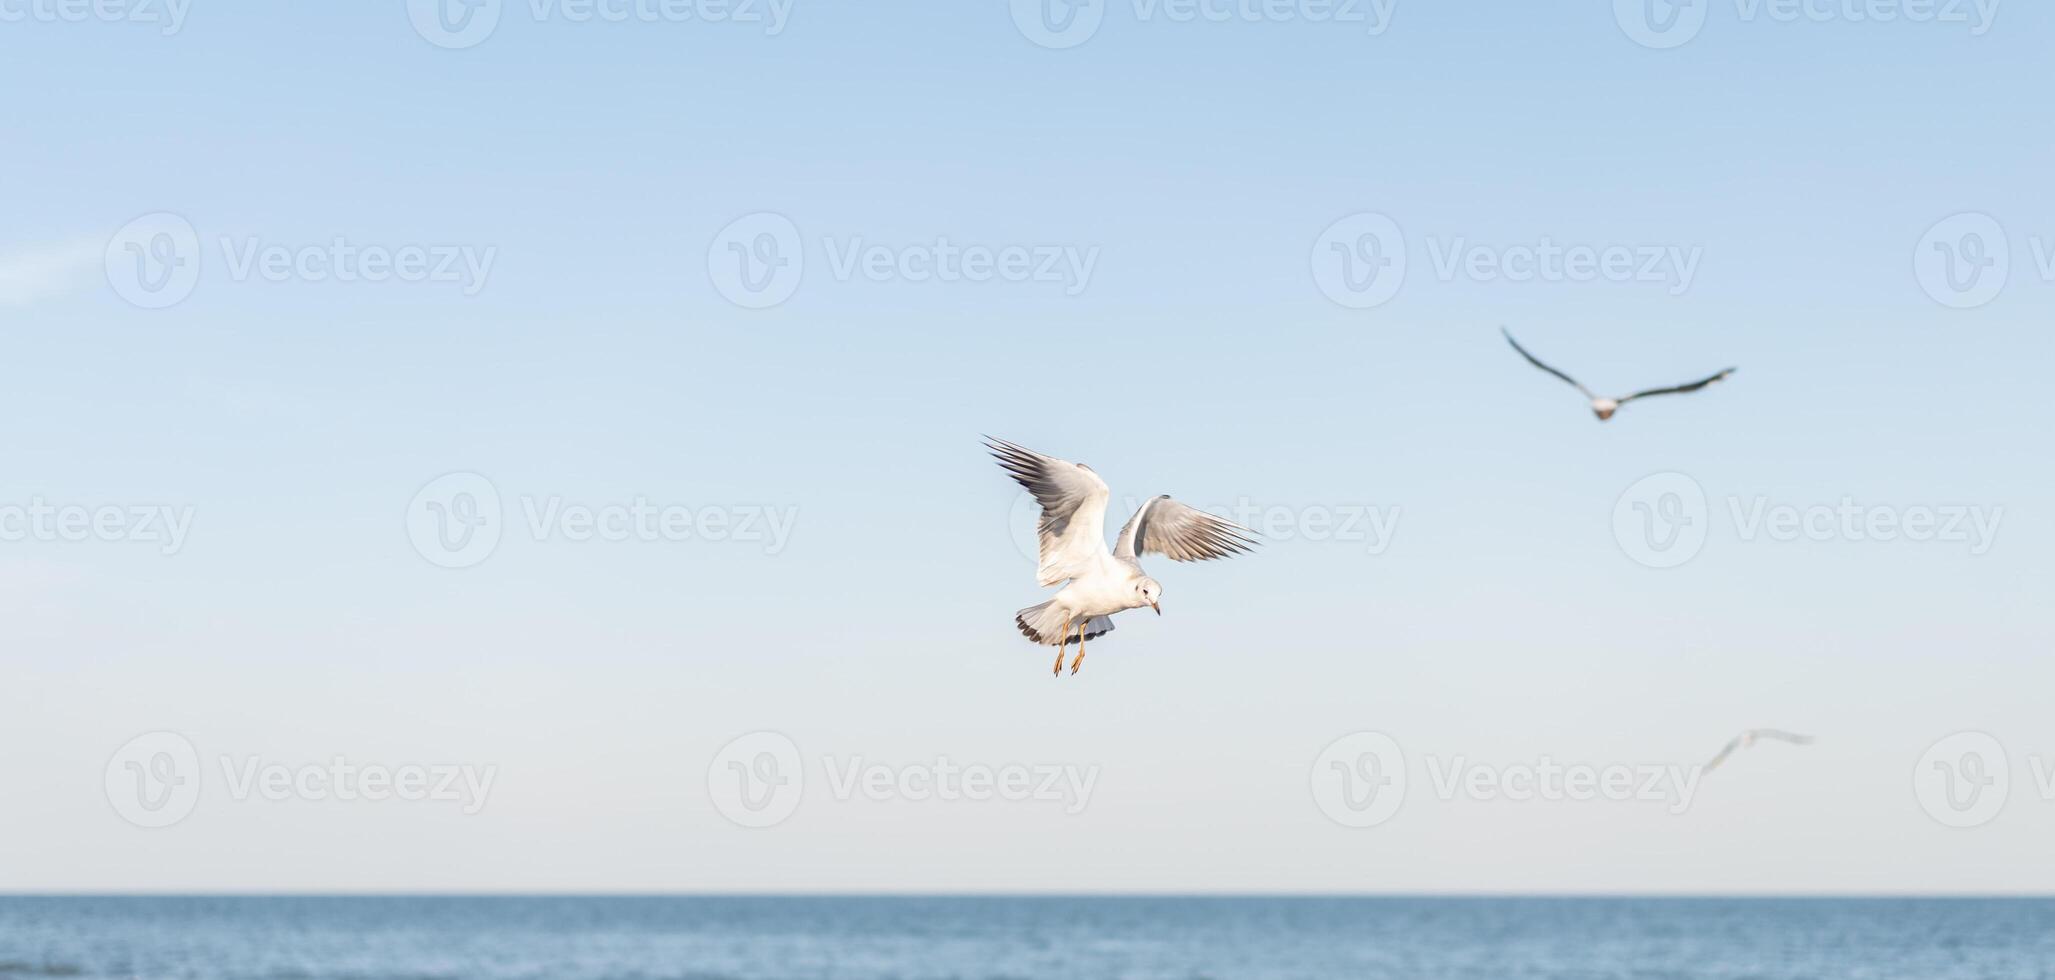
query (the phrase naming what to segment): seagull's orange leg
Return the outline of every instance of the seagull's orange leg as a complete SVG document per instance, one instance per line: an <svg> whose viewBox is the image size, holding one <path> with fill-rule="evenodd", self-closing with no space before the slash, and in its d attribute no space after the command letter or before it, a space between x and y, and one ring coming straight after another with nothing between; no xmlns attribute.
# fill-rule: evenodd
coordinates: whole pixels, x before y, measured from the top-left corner
<svg viewBox="0 0 2055 980"><path fill-rule="evenodd" d="M1073 675L1078 672L1080 666L1085 655L1085 630L1081 627L1079 633L1079 650L1071 666L1070 671Z"/></svg>
<svg viewBox="0 0 2055 980"><path fill-rule="evenodd" d="M1063 627L1063 632L1059 638L1059 648L1052 675L1060 676L1062 670L1065 652L1071 620L1067 618Z"/></svg>

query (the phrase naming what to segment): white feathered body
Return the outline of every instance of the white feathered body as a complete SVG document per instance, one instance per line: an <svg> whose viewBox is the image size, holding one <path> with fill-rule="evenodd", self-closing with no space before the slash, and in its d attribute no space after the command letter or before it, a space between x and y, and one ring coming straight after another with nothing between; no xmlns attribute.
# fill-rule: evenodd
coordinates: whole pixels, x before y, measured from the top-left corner
<svg viewBox="0 0 2055 980"><path fill-rule="evenodd" d="M1019 611L1016 616L1016 626L1032 641L1045 645L1095 638L1113 630L1111 615L1145 605L1136 587L1144 575L1137 564L1104 555L1093 567L1068 582L1051 600Z"/></svg>
<svg viewBox="0 0 2055 980"><path fill-rule="evenodd" d="M1088 617L1106 615L1140 607L1146 604L1139 596L1135 585L1145 576L1138 564L1103 555L1089 573L1073 579L1054 597L1053 601L1080 616Z"/></svg>

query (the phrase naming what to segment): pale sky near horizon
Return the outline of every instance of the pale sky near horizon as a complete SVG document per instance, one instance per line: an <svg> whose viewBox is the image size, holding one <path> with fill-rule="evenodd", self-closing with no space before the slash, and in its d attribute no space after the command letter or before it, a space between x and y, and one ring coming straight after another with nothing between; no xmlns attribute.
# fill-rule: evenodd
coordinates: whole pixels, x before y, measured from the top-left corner
<svg viewBox="0 0 2055 980"><path fill-rule="evenodd" d="M149 5L111 23L49 0L0 0L0 120L0 332L0 891L728 891L2033 892L2055 890L2055 722L2050 722L2051 361L2055 223L2047 123L2035 114L2055 13L2029 4L1813 3L1344 4L1229 5L1119 0L1037 20L1033 0L945 5L601 4L626 20L581 19L580 5L509 0L444 36L426 5ZM1192 566L1151 558L1165 614L1124 613L1073 678L1015 632L1012 612L1046 598L1021 547L1022 497L978 445L984 432L1093 466L1114 488L1109 531L1153 493L1250 516L1269 539L1256 555ZM1603 394L1741 371L1704 393L1632 404L1608 424L1504 346L1499 328ZM1485 799L1556 766L1654 784L1650 799ZM315 788L364 769L427 781L427 800L266 798L264 773ZM1361 803L1356 733L1382 733L1403 755L1405 795L1371 827ZM1759 744L1704 775L1683 772L1755 725L1818 734L1817 745ZM1011 799L933 799L962 770L1028 781Z"/></svg>

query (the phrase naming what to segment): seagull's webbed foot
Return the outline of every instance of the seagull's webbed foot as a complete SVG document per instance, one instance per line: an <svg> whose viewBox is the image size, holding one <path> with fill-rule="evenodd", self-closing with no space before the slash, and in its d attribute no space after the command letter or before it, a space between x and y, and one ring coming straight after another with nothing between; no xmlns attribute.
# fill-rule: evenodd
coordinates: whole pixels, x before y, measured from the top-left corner
<svg viewBox="0 0 2055 980"><path fill-rule="evenodd" d="M1079 636L1079 650L1070 667L1070 672L1073 676L1077 673L1085 656L1085 635L1081 628Z"/></svg>

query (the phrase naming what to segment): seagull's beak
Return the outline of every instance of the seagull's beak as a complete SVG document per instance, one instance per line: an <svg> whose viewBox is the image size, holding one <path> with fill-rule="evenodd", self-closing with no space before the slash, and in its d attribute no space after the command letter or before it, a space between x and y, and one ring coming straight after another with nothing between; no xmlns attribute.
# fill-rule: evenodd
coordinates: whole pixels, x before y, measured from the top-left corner
<svg viewBox="0 0 2055 980"><path fill-rule="evenodd" d="M1160 616L1161 612L1160 605L1153 601L1149 603L1152 609Z"/></svg>

